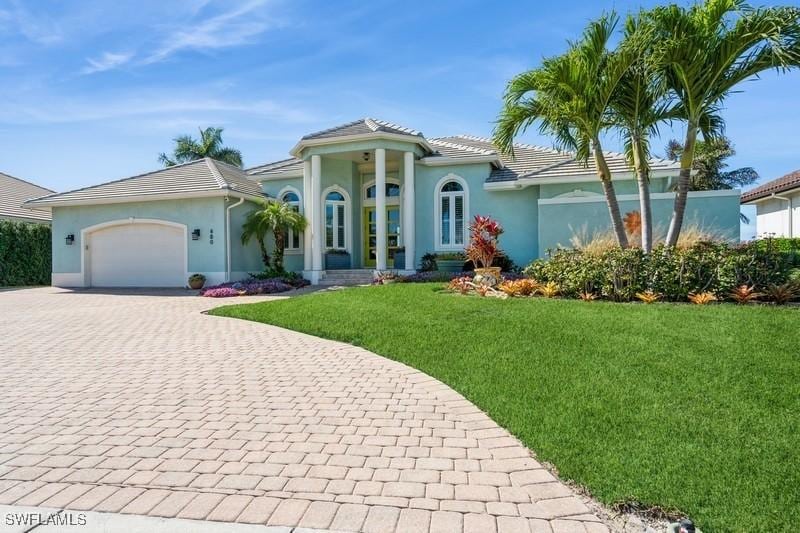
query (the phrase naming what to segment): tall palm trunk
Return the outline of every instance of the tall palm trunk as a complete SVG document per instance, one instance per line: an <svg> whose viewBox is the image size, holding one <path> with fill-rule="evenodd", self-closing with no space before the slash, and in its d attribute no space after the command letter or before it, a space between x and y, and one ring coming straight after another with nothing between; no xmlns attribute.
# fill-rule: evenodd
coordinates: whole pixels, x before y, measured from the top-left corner
<svg viewBox="0 0 800 533"><path fill-rule="evenodd" d="M638 138L632 135L632 148L635 168L637 177L640 207L641 223L641 242L642 248L645 253L651 253L653 245L653 234L651 200L649 186L649 172L645 166L641 150L641 144Z"/></svg>
<svg viewBox="0 0 800 533"><path fill-rule="evenodd" d="M687 125L686 137L680 163L681 166L671 222L669 228L666 241L667 246L674 247L678 241L684 220L686 205L689 189L698 129L697 122L690 120Z"/></svg>
<svg viewBox="0 0 800 533"><path fill-rule="evenodd" d="M283 263L285 247L285 241L286 233L284 229L276 227L273 232L275 241L275 248L273 258L274 269L278 271L283 271Z"/></svg>
<svg viewBox="0 0 800 533"><path fill-rule="evenodd" d="M620 210L613 183L611 179L611 173L604 155L602 151L599 139L595 139L593 146L597 172L602 184L609 211L613 229L620 247L627 248L629 244L620 212Z"/></svg>
<svg viewBox="0 0 800 533"><path fill-rule="evenodd" d="M262 236L257 236L257 241L260 249L262 260L264 264L265 270L270 268L270 258L267 251L266 247L265 242Z"/></svg>

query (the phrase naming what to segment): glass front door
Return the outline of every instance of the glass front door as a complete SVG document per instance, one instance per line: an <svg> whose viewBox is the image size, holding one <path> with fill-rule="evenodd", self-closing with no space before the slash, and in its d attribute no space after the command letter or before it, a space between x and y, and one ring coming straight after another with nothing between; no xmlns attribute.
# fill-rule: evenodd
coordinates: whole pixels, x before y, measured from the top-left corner
<svg viewBox="0 0 800 533"><path fill-rule="evenodd" d="M374 207L366 207L364 215L364 233L365 239L364 246L365 252L364 256L365 260L365 266L370 267L376 267L377 226L376 219L376 211ZM400 245L400 211L399 206L387 206L386 210L387 226L387 268L396 268L394 264L394 256L396 251Z"/></svg>

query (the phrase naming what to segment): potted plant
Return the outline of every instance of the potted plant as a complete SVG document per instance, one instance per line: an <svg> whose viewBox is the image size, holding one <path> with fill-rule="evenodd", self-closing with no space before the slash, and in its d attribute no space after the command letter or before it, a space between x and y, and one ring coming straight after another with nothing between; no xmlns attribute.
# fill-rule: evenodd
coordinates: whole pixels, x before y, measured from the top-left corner
<svg viewBox="0 0 800 533"><path fill-rule="evenodd" d="M476 215L470 225L470 244L466 251L467 256L475 266L475 282L492 286L496 285L501 279L501 268L492 266L496 257L502 254L498 244L499 237L503 232L502 226L495 220L487 216Z"/></svg>
<svg viewBox="0 0 800 533"><path fill-rule="evenodd" d="M437 254L435 259L437 268L438 271L449 272L459 272L463 271L463 267L466 259L463 253L459 252L451 252L449 253L445 253Z"/></svg>
<svg viewBox="0 0 800 533"><path fill-rule="evenodd" d="M394 250L393 263L394 269L399 270L405 269L405 247L400 247Z"/></svg>
<svg viewBox="0 0 800 533"><path fill-rule="evenodd" d="M203 274L196 273L191 275L188 279L188 284L190 288L194 290L198 290L202 288L205 284L206 278Z"/></svg>
<svg viewBox="0 0 800 533"><path fill-rule="evenodd" d="M351 268L351 258L349 252L345 250L340 250L328 250L325 255L325 268L328 270L342 270Z"/></svg>

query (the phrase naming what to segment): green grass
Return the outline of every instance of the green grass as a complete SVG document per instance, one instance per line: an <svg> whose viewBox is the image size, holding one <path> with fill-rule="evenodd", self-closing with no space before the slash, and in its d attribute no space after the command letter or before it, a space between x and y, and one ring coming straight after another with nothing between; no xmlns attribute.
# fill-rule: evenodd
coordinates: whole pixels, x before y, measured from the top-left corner
<svg viewBox="0 0 800 533"><path fill-rule="evenodd" d="M213 314L259 321L357 345L425 371L463 394L558 469L562 478L579 482L605 503L629 500L679 509L692 517L703 531L795 531L800 521L800 427L800 310L757 306L659 304L653 305L535 299L500 300L447 294L438 284L398 284L313 294L287 300L217 308Z"/></svg>

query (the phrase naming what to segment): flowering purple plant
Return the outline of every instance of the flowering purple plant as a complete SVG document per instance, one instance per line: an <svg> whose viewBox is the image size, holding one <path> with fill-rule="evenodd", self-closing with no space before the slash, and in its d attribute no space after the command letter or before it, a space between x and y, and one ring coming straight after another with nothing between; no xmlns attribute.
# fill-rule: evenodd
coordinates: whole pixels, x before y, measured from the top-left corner
<svg viewBox="0 0 800 533"><path fill-rule="evenodd" d="M230 287L212 287L202 290L200 294L203 296L215 298L227 297L238 296L239 292L234 289Z"/></svg>
<svg viewBox="0 0 800 533"><path fill-rule="evenodd" d="M258 280L253 279L237 282L229 282L209 287L201 290L199 295L209 297L229 297L243 295L270 294L289 291L294 287L279 279L274 279Z"/></svg>

